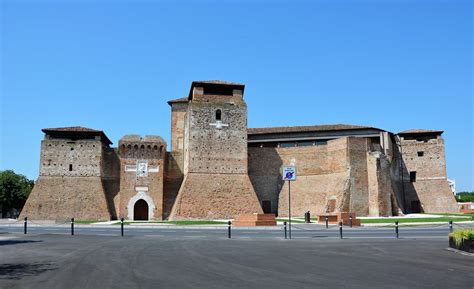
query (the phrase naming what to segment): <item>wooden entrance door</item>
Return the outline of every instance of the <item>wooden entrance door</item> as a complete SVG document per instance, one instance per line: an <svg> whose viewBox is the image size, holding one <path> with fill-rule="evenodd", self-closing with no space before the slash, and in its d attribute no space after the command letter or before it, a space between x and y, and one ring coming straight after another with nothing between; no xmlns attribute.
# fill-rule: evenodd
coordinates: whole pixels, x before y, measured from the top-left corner
<svg viewBox="0 0 474 289"><path fill-rule="evenodd" d="M148 220L148 209L149 211L148 205L146 201L142 199L140 199L135 203L134 210L134 220Z"/></svg>

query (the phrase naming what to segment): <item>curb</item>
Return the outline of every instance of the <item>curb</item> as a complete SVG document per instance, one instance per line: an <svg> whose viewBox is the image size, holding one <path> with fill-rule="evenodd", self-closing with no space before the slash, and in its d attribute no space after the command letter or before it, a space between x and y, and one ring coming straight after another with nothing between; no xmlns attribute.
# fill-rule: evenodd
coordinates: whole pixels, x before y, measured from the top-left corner
<svg viewBox="0 0 474 289"><path fill-rule="evenodd" d="M456 253L463 255L468 256L474 257L474 253L470 253L465 251L460 250L448 247L449 248L445 248L445 250Z"/></svg>

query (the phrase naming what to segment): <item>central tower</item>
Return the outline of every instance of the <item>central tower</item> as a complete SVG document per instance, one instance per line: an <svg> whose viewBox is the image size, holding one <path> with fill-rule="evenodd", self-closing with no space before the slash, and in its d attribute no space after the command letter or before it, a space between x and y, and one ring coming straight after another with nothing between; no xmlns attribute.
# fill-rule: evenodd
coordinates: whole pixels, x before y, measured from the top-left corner
<svg viewBox="0 0 474 289"><path fill-rule="evenodd" d="M243 99L244 85L242 84L219 81L196 81L192 83L187 101L188 105L184 119L183 144L183 167L184 179L180 189L170 217L172 219L187 219L191 218L202 219L233 218L241 214L256 213L262 212L255 192L249 178L248 172L247 135L247 108Z"/></svg>

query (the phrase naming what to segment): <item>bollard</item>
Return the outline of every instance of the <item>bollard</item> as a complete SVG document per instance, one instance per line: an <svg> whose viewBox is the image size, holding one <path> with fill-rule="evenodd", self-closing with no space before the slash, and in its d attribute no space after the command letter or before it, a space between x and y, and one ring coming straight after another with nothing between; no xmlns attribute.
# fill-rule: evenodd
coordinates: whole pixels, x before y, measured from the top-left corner
<svg viewBox="0 0 474 289"><path fill-rule="evenodd" d="M340 235L340 239L343 239L343 235L342 222L339 222L339 229Z"/></svg>
<svg viewBox="0 0 474 289"><path fill-rule="evenodd" d="M25 217L24 220L24 234L27 234L27 217Z"/></svg>
<svg viewBox="0 0 474 289"><path fill-rule="evenodd" d="M398 240L399 236L399 225L398 227L399 222L397 220L395 223L395 227L396 237Z"/></svg>
<svg viewBox="0 0 474 289"><path fill-rule="evenodd" d="M454 232L453 231L453 221L451 221L453 220L449 221L449 225L450 233Z"/></svg>
<svg viewBox="0 0 474 289"><path fill-rule="evenodd" d="M121 218L121 235L123 238L124 234L124 218Z"/></svg>
<svg viewBox="0 0 474 289"><path fill-rule="evenodd" d="M350 213L349 220L349 224L351 229L352 227L352 219L353 221L352 217L352 213Z"/></svg>
<svg viewBox="0 0 474 289"><path fill-rule="evenodd" d="M284 236L286 240L287 238L287 223L285 220L284 225Z"/></svg>
<svg viewBox="0 0 474 289"><path fill-rule="evenodd" d="M325 216L325 219L326 229L328 229L328 216Z"/></svg>
<svg viewBox="0 0 474 289"><path fill-rule="evenodd" d="M71 218L71 234L73 237L74 233L74 218Z"/></svg>
<svg viewBox="0 0 474 289"><path fill-rule="evenodd" d="M228 221L228 237L230 240L231 236L231 223L232 225L231 221Z"/></svg>

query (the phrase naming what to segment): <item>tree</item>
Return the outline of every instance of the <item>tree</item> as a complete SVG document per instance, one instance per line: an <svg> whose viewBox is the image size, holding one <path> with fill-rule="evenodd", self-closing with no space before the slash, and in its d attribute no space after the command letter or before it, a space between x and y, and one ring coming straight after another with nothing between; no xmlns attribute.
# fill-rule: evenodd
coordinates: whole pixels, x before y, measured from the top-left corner
<svg viewBox="0 0 474 289"><path fill-rule="evenodd" d="M23 175L17 174L12 170L5 170L0 172L0 206L2 214L2 217L6 217L7 213L12 211L12 209L22 209L34 185L34 182Z"/></svg>
<svg viewBox="0 0 474 289"><path fill-rule="evenodd" d="M456 200L459 202L474 202L474 192L461 192L456 195Z"/></svg>

